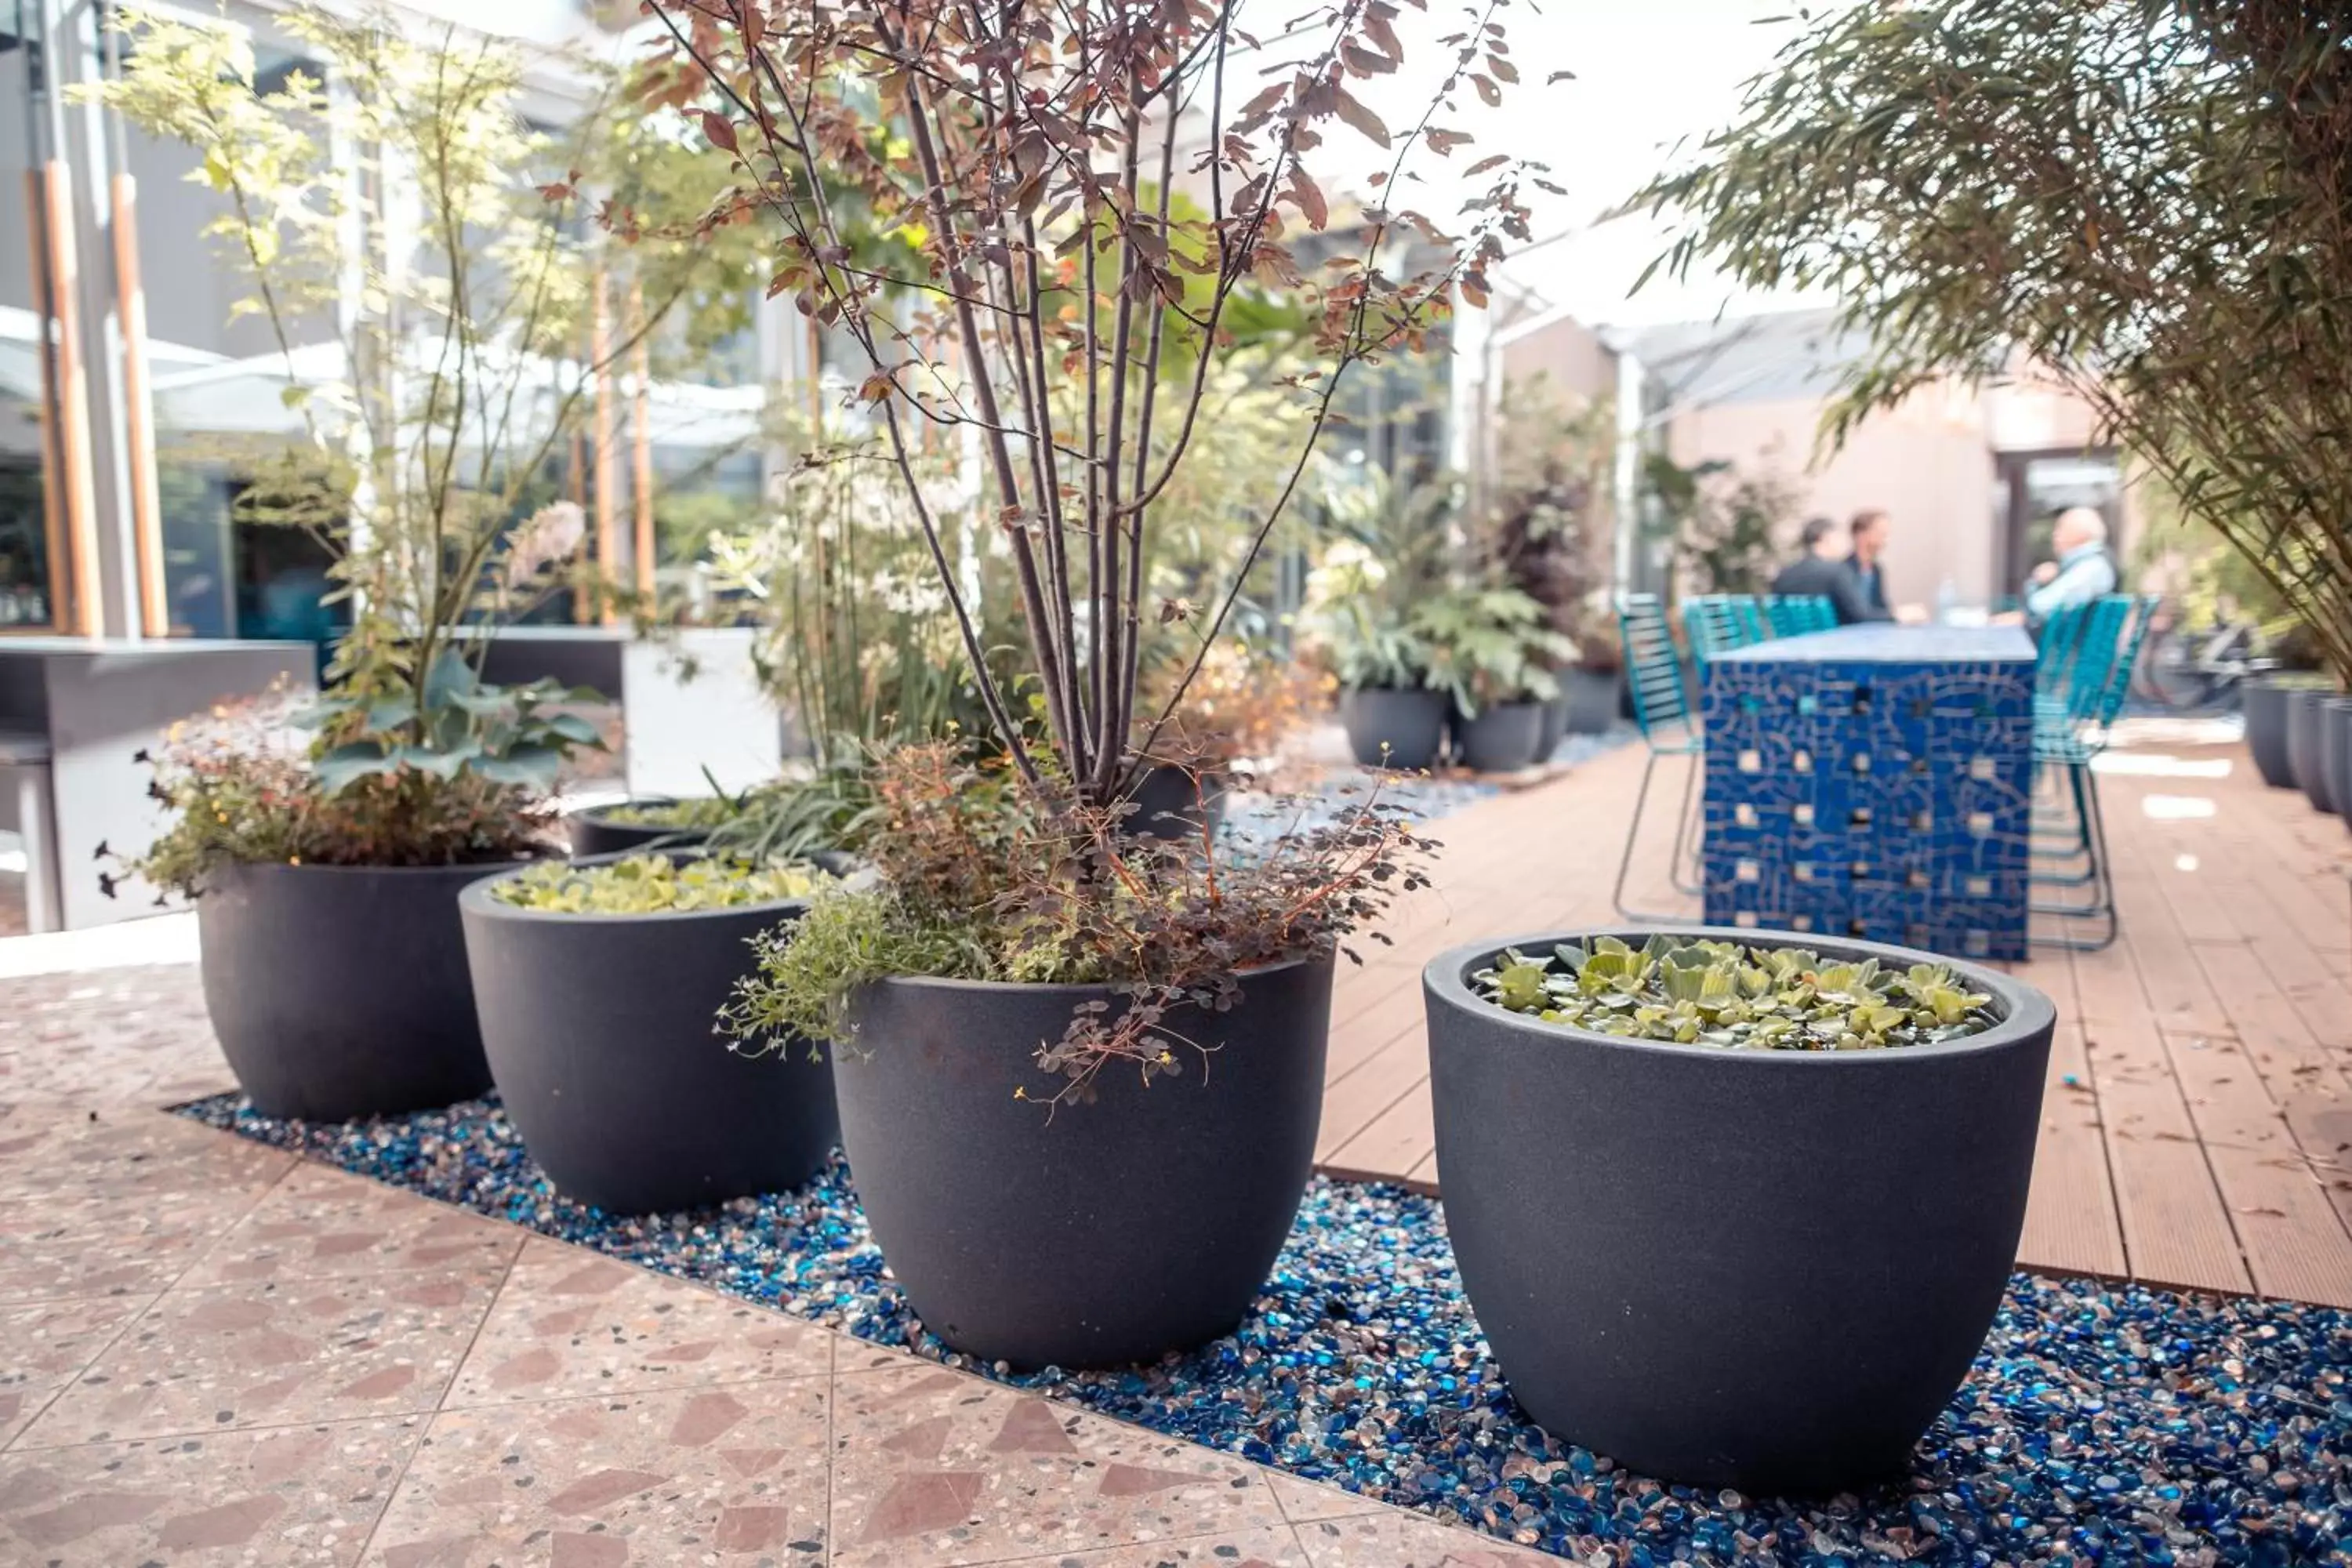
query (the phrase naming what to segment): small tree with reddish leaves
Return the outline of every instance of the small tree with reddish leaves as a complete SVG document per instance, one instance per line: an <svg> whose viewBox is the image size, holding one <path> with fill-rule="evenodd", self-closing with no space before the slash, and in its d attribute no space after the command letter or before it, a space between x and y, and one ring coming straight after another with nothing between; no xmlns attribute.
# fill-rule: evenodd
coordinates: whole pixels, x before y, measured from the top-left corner
<svg viewBox="0 0 2352 1568"><path fill-rule="evenodd" d="M1450 68L1414 125L1392 130L1357 94L1363 79L1393 74L1405 58L1391 0L1337 0L1259 39L1242 29L1234 0L647 0L671 41L658 96L702 112L710 141L734 154L741 181L709 215L711 226L767 222L780 234L772 291L855 342L867 369L861 389L906 480L969 658L985 669L980 615L914 476L924 426L944 427L966 445L1009 555L1045 739L983 679L993 724L1017 774L1034 794L1089 812L1112 812L1181 708L1267 537L1287 507L1350 367L1422 347L1456 303L1483 304L1486 271L1528 227L1522 186L1542 184L1539 168L1499 155L1472 165L1487 182L1453 226L1397 205L1365 206L1353 257L1302 277L1292 243L1328 224L1332 201L1309 168L1328 134L1366 137L1390 153L1377 190L1394 194L1416 148L1451 156L1472 138L1441 119L1517 79L1496 0L1471 3L1449 37ZM1145 603L1154 510L1193 447L1212 365L1253 289L1298 290L1315 306L1314 367L1288 383L1312 413L1285 486L1263 511L1235 576L1202 606ZM919 276L889 275L862 261L824 195L846 185L857 192L863 216L920 242ZM1164 626L1190 637L1183 671L1152 710L1138 711L1139 658ZM1437 260L1407 277L1387 269L1407 249Z"/></svg>

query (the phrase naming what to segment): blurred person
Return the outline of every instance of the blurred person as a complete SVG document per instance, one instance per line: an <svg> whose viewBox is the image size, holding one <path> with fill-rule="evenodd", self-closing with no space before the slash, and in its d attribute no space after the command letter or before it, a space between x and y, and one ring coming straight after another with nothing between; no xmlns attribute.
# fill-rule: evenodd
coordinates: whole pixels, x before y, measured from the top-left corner
<svg viewBox="0 0 2352 1568"><path fill-rule="evenodd" d="M1832 597L1843 563L1833 521L1826 516L1816 516L1804 522L1800 538L1804 553L1780 572L1770 585L1771 594L1785 597Z"/></svg>
<svg viewBox="0 0 2352 1568"><path fill-rule="evenodd" d="M1840 625L1894 622L1916 624L1926 621L1925 610L1916 605L1891 605L1886 591L1882 560L1891 533L1891 519L1885 510L1873 508L1857 511L1849 525L1851 549L1829 594Z"/></svg>
<svg viewBox="0 0 2352 1568"><path fill-rule="evenodd" d="M2095 509L2077 506L2062 512L2053 523L2052 541L2055 559L2037 565L2023 590L2023 620L2036 630L2061 609L2090 602L2117 590L2120 574L2107 547L2108 529L2104 516Z"/></svg>

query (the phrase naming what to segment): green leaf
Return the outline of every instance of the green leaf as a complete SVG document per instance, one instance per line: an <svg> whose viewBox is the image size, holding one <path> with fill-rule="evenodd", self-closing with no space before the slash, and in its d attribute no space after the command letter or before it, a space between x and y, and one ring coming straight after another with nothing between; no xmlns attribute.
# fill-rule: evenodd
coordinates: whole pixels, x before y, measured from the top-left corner
<svg viewBox="0 0 2352 1568"><path fill-rule="evenodd" d="M340 793L360 779L397 773L399 762L376 741L359 741L331 749L315 762L314 768L323 787L331 794Z"/></svg>

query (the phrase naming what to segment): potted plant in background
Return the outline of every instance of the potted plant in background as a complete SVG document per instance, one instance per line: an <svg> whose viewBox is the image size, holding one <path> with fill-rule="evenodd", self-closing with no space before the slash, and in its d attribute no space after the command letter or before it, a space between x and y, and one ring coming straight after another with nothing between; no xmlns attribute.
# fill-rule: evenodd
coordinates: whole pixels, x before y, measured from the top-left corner
<svg viewBox="0 0 2352 1568"><path fill-rule="evenodd" d="M1185 464L1226 317L1262 279L1301 277L1279 234L1324 226L1327 200L1298 156L1340 125L1402 149L1350 86L1402 56L1384 8L1318 16L1286 37L1299 68L1270 84L1227 82L1231 10L1168 8L1148 28L1105 12L961 11L936 28L895 4L765 10L731 0L654 0L677 48L667 101L701 106L711 140L740 153L745 186L711 221L761 217L777 248L772 284L847 340L868 370L859 390L900 469L1002 760L974 763L950 744L900 746L875 763L874 888L822 894L740 999L736 1027L833 1038L845 1146L874 1237L924 1324L961 1352L1021 1365L1085 1366L1147 1359L1230 1330L1246 1310L1286 1234L1312 1161L1334 944L1413 878L1397 864L1412 836L1374 804L1223 865L1209 845L1118 833L1121 808L1217 640L1353 363L1412 348L1447 301L1483 299L1486 268L1527 225L1517 165L1501 165L1460 244L1431 272L1397 278L1370 264L1399 220L1368 215L1361 256L1317 269L1314 375L1295 384L1311 412L1292 474L1252 527L1232 581L1200 605L1151 602L1144 588L1156 502ZM997 682L973 603L990 578L959 574L912 465L920 426L934 421L976 435L980 516L1021 620L1019 689ZM849 165L877 216L921 226L928 290L914 318L876 310L872 281L845 268L816 176L862 142L877 91L912 156ZM1150 625L1191 627L1195 649L1162 707L1139 710L1138 668ZM1486 72L1487 32L1460 44L1449 93ZM1181 123L1191 190L1209 196L1197 218L1174 207Z"/></svg>
<svg viewBox="0 0 2352 1568"><path fill-rule="evenodd" d="M1307 585L1303 620L1317 649L1339 688L1339 713L1355 760L1360 766L1418 770L1434 766L1444 751L1447 709L1445 694L1430 685L1429 651L1409 624L1413 606L1443 589L1460 485L1448 479L1402 487L1377 472L1362 485L1333 495L1326 503L1327 542Z"/></svg>
<svg viewBox="0 0 2352 1568"><path fill-rule="evenodd" d="M1569 734L1600 734L1618 721L1625 700L1622 649L1620 632L1605 604L1594 608L1586 626L1578 638L1579 657L1575 666L1561 676Z"/></svg>
<svg viewBox="0 0 2352 1568"><path fill-rule="evenodd" d="M239 505L247 521L309 531L352 622L328 665L322 696L303 713L229 716L160 757L156 792L173 822L132 870L163 889L196 898L207 1009L226 1057L259 1110L331 1121L446 1103L488 1088L457 918L457 889L482 874L551 850L543 797L572 748L602 744L593 725L557 705L594 695L541 684L499 689L478 678L489 633L563 592L626 597L580 555L586 524L579 506L553 500L555 464L583 429L595 383L673 310L690 315L701 288L740 295L712 267L725 250L654 238L628 257L646 304L641 321L583 363L611 247L578 220L589 200L571 184L537 184L532 169L607 170L607 190L638 191L638 162L677 151L655 119L608 98L562 142L527 125L522 58L511 47L445 30L436 41L304 7L281 18L337 88L299 70L272 80L241 35L156 14L117 14L132 44L122 74L89 93L144 132L184 143L201 156L195 176L226 199L211 232L252 287L237 309L270 328L291 431ZM395 224L352 196L363 183L398 181L416 221ZM370 280L355 301L341 292L350 274Z"/></svg>
<svg viewBox="0 0 2352 1568"><path fill-rule="evenodd" d="M503 1105L532 1157L562 1193L614 1214L646 1214L697 1207L803 1184L826 1160L839 1135L829 1068L815 1046L778 1038L781 1066L714 1048L715 1022L751 962L753 939L782 940L825 874L814 867L673 851L540 865L476 881L459 898L482 1038Z"/></svg>
<svg viewBox="0 0 2352 1568"><path fill-rule="evenodd" d="M1853 1490L1903 1474L1913 1447L1966 1375L2000 1306L2023 1224L2054 1014L2045 996L2007 976L1901 949L1744 930L1571 932L1473 943L1434 958L1424 973L1438 1163L1444 1173L1447 1227L1465 1292L1518 1404L1554 1435L1670 1481L1768 1494Z"/></svg>
<svg viewBox="0 0 2352 1568"><path fill-rule="evenodd" d="M653 846L685 847L699 843L712 830L733 819L742 808L739 798L721 794L686 800L665 796L643 796L580 809L567 816L563 822L572 853L583 858L625 852Z"/></svg>
<svg viewBox="0 0 2352 1568"><path fill-rule="evenodd" d="M1537 762L1547 707L1560 692L1552 670L1575 654L1575 643L1549 626L1543 605L1516 587L1469 584L1419 604L1409 617L1410 629L1426 652L1429 683L1452 701L1455 761L1475 772L1508 773L1523 770Z"/></svg>
<svg viewBox="0 0 2352 1568"><path fill-rule="evenodd" d="M1497 483L1486 504L1475 544L1492 579L1524 594L1542 607L1545 626L1561 638L1561 656L1546 669L1560 689L1547 703L1534 760L1549 761L1570 726L1580 672L1572 665L1592 614L1599 542L1607 537L1607 478L1616 445L1614 406L1594 400L1572 409L1544 375L1506 386L1498 442ZM1612 713L1593 724L1594 694L1587 689L1580 716L1590 730L1605 728Z"/></svg>

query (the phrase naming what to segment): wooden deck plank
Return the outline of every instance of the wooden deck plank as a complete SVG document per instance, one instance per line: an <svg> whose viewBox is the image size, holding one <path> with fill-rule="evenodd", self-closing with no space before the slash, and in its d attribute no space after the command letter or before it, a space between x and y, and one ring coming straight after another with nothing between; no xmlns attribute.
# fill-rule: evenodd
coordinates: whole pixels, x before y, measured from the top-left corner
<svg viewBox="0 0 2352 1568"><path fill-rule="evenodd" d="M2100 1124L2098 1102L2080 1026L2067 1020L2054 1033L2027 1214L2020 1246L2020 1259L2026 1267L2113 1277L2125 1275L2128 1267Z"/></svg>

